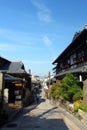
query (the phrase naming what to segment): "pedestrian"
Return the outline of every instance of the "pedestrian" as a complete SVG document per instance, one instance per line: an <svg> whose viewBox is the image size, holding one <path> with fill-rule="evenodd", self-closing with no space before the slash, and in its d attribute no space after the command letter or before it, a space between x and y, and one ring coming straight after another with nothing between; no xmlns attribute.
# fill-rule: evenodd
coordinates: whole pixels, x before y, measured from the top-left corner
<svg viewBox="0 0 87 130"><path fill-rule="evenodd" d="M36 101L38 104L39 100L39 95L40 94L36 93Z"/></svg>

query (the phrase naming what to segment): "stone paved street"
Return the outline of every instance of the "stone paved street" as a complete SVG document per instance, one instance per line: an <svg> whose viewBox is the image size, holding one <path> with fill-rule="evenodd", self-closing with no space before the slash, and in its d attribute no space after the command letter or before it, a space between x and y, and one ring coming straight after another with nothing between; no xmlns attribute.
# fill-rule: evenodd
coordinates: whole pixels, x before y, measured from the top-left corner
<svg viewBox="0 0 87 130"><path fill-rule="evenodd" d="M1 130L10 130L8 129L13 130L50 130L48 129L53 130L83 130L81 129L87 130L87 127L83 124L77 119L71 115L63 109L59 107L53 106L48 99L45 99L41 94L40 102L37 104L35 103L30 106L29 106L25 108L24 109L22 113L17 116L14 120L15 121L13 121L2 128Z"/></svg>

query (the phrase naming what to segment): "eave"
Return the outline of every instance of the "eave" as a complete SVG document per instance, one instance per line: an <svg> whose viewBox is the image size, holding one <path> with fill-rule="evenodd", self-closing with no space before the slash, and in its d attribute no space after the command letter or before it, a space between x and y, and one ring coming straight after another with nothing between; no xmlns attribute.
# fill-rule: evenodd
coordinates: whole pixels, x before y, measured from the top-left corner
<svg viewBox="0 0 87 130"><path fill-rule="evenodd" d="M85 65L75 68L72 69L70 68L64 71L64 70L57 74L56 73L56 77L60 77L66 74L67 73L71 73L69 72L74 73L81 73L79 74L83 73L87 73L87 65Z"/></svg>
<svg viewBox="0 0 87 130"><path fill-rule="evenodd" d="M54 60L52 64L54 64L58 62L59 61L69 53L70 55L70 52L71 48L75 48L77 44L79 44L78 40L79 41L80 40L84 40L82 39L87 40L83 38L85 34L86 32L87 34L87 29L83 29L79 34L68 46L58 57ZM72 54L72 51L71 52Z"/></svg>

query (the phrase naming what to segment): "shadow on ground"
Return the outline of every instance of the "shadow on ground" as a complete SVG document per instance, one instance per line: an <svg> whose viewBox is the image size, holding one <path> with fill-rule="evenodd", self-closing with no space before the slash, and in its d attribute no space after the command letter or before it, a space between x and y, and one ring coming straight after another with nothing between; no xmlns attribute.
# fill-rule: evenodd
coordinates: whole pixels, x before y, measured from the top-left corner
<svg viewBox="0 0 87 130"><path fill-rule="evenodd" d="M38 104L34 102L31 106L24 108L24 109L21 114L19 119L19 115L18 117L17 115L13 123L11 122L4 127L6 127L6 130L9 130L9 128L13 130L14 127L16 130L22 129L23 130L29 129L34 130L38 129L39 130L50 130L48 129L53 130L69 130L63 119L57 119L54 117L55 118L50 118L50 117L53 113L57 111L57 109L59 108L55 107L52 108L39 113L40 114L35 114L35 115L30 112L35 109L40 103L45 102L45 99L41 98ZM22 123L21 121L22 118ZM5 130L5 129L1 129L4 130Z"/></svg>

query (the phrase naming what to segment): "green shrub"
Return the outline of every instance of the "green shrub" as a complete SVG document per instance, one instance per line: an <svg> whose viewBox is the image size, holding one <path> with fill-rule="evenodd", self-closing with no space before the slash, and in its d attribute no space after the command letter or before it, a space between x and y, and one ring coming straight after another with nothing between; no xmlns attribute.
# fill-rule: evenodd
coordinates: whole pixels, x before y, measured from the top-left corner
<svg viewBox="0 0 87 130"><path fill-rule="evenodd" d="M86 106L82 104L80 104L79 109L84 110L82 111L87 112L87 106Z"/></svg>
<svg viewBox="0 0 87 130"><path fill-rule="evenodd" d="M57 98L62 97L62 98L71 102L79 100L82 100L83 96L82 95L82 90L80 86L79 85L79 81L77 76L71 73L67 73L65 77L62 79L61 84L60 82L53 84L50 90L50 94L53 98Z"/></svg>
<svg viewBox="0 0 87 130"><path fill-rule="evenodd" d="M62 93L61 92L61 96L63 97L63 99L69 100L69 96L68 93L64 93L66 92Z"/></svg>
<svg viewBox="0 0 87 130"><path fill-rule="evenodd" d="M50 90L50 95L54 98L58 98L60 93L61 85L57 83L56 83L54 84L53 84Z"/></svg>
<svg viewBox="0 0 87 130"><path fill-rule="evenodd" d="M82 91L80 87L79 85L78 87L79 81L76 75L75 75L71 73L67 73L66 75L62 80L62 89L61 96L64 96L62 97L72 102L74 101L72 100L76 101L75 100L83 98L82 97Z"/></svg>
<svg viewBox="0 0 87 130"><path fill-rule="evenodd" d="M65 77L62 79L62 83L64 87L65 90L66 88L66 90L72 86L79 83L79 81L76 75L75 75L71 73L67 73Z"/></svg>
<svg viewBox="0 0 87 130"><path fill-rule="evenodd" d="M74 111L77 112L79 108L82 103L82 100L78 100L74 102Z"/></svg>
<svg viewBox="0 0 87 130"><path fill-rule="evenodd" d="M82 104L82 100L78 100L74 102L74 111L77 112L78 110L79 109L80 109L85 112L87 112L87 106L86 106Z"/></svg>
<svg viewBox="0 0 87 130"><path fill-rule="evenodd" d="M79 100L83 98L82 94L82 90L79 90L79 91L75 93L73 97L73 101Z"/></svg>

